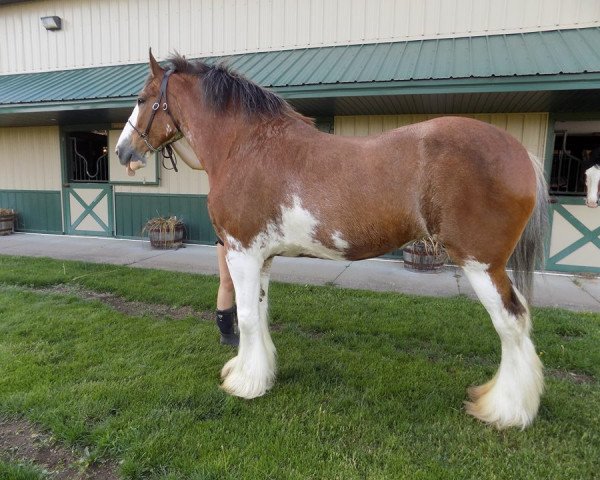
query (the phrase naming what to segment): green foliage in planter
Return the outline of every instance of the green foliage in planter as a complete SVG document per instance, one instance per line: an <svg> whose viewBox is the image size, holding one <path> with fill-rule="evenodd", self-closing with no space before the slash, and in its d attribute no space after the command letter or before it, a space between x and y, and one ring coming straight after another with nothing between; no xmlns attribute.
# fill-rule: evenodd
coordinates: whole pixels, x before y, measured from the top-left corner
<svg viewBox="0 0 600 480"><path fill-rule="evenodd" d="M0 216L3 216L16 215L16 211L13 209L0 208Z"/></svg>
<svg viewBox="0 0 600 480"><path fill-rule="evenodd" d="M414 241L407 245L413 249L413 251L427 255L432 256L438 256L442 255L447 256L444 246L439 240L436 236L427 236L415 241Z"/></svg>
<svg viewBox="0 0 600 480"><path fill-rule="evenodd" d="M168 234L169 233L173 234L178 227L186 227L182 220L177 218L176 216L164 217L155 217L147 221L141 233L152 231L158 231L164 234Z"/></svg>
<svg viewBox="0 0 600 480"><path fill-rule="evenodd" d="M148 232L151 245L156 248L177 248L182 245L185 229L185 225L181 219L179 219L175 216L171 216L169 217L156 217L149 220L143 228L142 233Z"/></svg>
<svg viewBox="0 0 600 480"><path fill-rule="evenodd" d="M9 235L14 232L14 226L16 219L16 210L11 209L0 208L0 236Z"/></svg>

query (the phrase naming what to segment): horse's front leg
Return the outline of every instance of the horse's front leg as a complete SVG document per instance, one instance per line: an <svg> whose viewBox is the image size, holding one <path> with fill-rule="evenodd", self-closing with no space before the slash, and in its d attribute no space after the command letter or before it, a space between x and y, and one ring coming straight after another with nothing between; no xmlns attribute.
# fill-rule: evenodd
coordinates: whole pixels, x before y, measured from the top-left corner
<svg viewBox="0 0 600 480"><path fill-rule="evenodd" d="M232 279L235 287L240 338L238 355L227 362L220 373L223 380L222 388L230 394L249 399L263 395L273 384L275 373L275 352L267 330L265 335L261 312L260 302L261 294L261 270L263 266L263 259L239 251L229 250L226 257Z"/></svg>
<svg viewBox="0 0 600 480"><path fill-rule="evenodd" d="M270 277L270 271L272 264L274 258L270 258L265 261L261 270L260 281L259 311L263 338L265 346L270 354L269 358L275 361L276 350L271 338L269 328L268 310L269 308L268 294ZM276 368L275 362L272 366L273 371L275 374Z"/></svg>

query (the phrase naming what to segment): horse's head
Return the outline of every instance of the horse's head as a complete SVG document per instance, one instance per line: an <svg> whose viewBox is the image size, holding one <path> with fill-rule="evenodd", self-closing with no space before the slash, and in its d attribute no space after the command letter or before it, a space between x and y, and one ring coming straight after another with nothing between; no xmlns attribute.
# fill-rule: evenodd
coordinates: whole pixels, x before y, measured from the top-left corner
<svg viewBox="0 0 600 480"><path fill-rule="evenodd" d="M584 160L583 167L585 172L587 193L586 200L586 205L591 208L595 208L598 207L598 201L600 190L600 146L591 151L587 159Z"/></svg>
<svg viewBox="0 0 600 480"><path fill-rule="evenodd" d="M146 165L146 154L160 150L165 146L177 140L182 136L169 108L167 90L170 76L172 72L163 70L157 62L150 51L150 73L145 85L138 96L137 103L117 143L116 152L122 165L126 166L129 175L134 175L136 170Z"/></svg>

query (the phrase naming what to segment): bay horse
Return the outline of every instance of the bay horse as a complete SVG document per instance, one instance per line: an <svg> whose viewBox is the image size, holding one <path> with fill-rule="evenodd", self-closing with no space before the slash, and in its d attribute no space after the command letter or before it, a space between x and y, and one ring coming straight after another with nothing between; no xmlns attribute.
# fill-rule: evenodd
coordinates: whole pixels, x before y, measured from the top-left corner
<svg viewBox="0 0 600 480"><path fill-rule="evenodd" d="M597 147L590 152L586 159L584 157L583 165L583 169L585 173L586 183L586 205L591 208L595 208L598 207L598 201L600 190L600 147Z"/></svg>
<svg viewBox="0 0 600 480"><path fill-rule="evenodd" d="M235 287L240 337L239 351L222 369L222 388L230 394L249 399L262 395L273 386L276 369L276 351L269 332L267 312L270 265L274 256L304 256L341 260L360 260L378 256L430 234L443 243L454 262L461 266L488 313L501 340L501 364L492 381L469 390L468 413L498 428L528 426L537 414L543 386L542 366L530 337L531 322L527 299L530 293L532 268L542 252L544 218L547 207L547 194L541 166L513 136L493 126L468 118L442 117L368 137L354 138L320 133L312 121L293 110L283 99L222 65L211 65L174 55L164 70L150 53L150 73L118 142L116 153L130 174L145 163L145 156L185 136L209 178L208 210L216 233L224 240L227 261ZM516 273L514 286L505 271L510 258Z"/></svg>

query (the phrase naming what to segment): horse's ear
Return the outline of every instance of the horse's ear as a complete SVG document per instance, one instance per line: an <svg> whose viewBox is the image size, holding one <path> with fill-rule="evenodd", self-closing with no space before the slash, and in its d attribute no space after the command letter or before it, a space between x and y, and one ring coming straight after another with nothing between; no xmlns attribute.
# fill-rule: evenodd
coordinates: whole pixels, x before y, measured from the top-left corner
<svg viewBox="0 0 600 480"><path fill-rule="evenodd" d="M149 52L149 60L151 72L152 76L155 77L159 75L163 72L163 70L158 63L154 57L150 47Z"/></svg>

